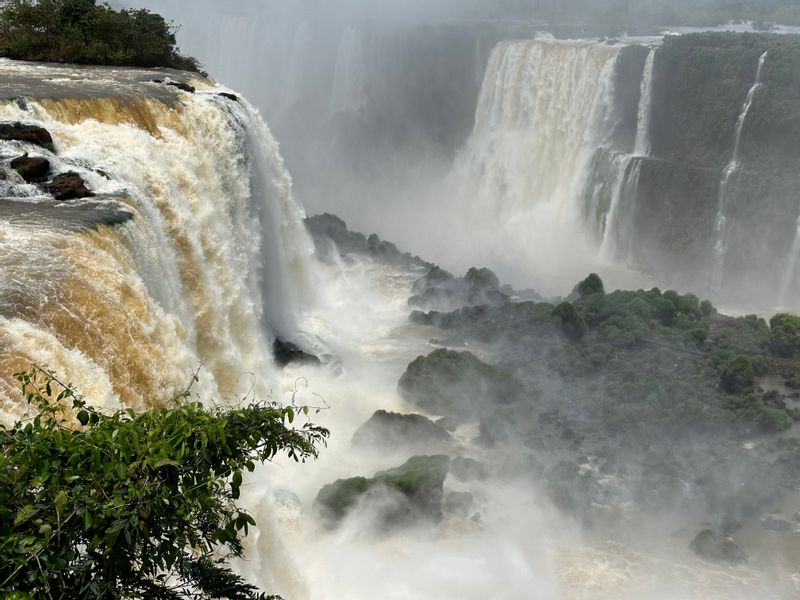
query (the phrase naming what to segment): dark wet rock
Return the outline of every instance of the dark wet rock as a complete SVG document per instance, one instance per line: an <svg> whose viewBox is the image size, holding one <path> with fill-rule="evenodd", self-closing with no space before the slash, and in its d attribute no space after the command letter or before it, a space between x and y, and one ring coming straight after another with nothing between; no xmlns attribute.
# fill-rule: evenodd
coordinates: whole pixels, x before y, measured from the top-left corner
<svg viewBox="0 0 800 600"><path fill-rule="evenodd" d="M793 527L792 523L782 517L781 515L771 514L761 519L761 523L764 528L771 531L784 532L792 531Z"/></svg>
<svg viewBox="0 0 800 600"><path fill-rule="evenodd" d="M324 259L330 257L334 251L342 255L352 254L368 256L376 260L387 264L419 268L432 268L431 264L406 252L401 252L392 242L382 241L375 233L368 237L360 233L349 230L345 221L330 213L326 213L306 218L305 224L314 241L317 255Z"/></svg>
<svg viewBox="0 0 800 600"><path fill-rule="evenodd" d="M225 92L219 92L218 95L219 96L235 102L239 102L239 97L234 94Z"/></svg>
<svg viewBox="0 0 800 600"><path fill-rule="evenodd" d="M446 430L426 417L418 414L401 414L379 410L354 433L352 441L354 446L379 446L389 449L414 447L418 450L432 451L440 451L446 448L451 442L451 436Z"/></svg>
<svg viewBox="0 0 800 600"><path fill-rule="evenodd" d="M447 492L444 496L442 506L443 513L451 514L465 518L469 516L472 510L474 503L474 498L472 494L468 492Z"/></svg>
<svg viewBox="0 0 800 600"><path fill-rule="evenodd" d="M196 88L185 82L169 80L155 79L151 82L173 87L189 93L196 93Z"/></svg>
<svg viewBox="0 0 800 600"><path fill-rule="evenodd" d="M587 278L577 284L568 297L568 299L573 300L586 297L595 294L605 294L604 285L600 277L596 273L591 273Z"/></svg>
<svg viewBox="0 0 800 600"><path fill-rule="evenodd" d="M34 144L51 151L54 149L52 135L45 129L37 126L18 123L0 123L0 140L13 140L26 142Z"/></svg>
<svg viewBox="0 0 800 600"><path fill-rule="evenodd" d="M84 179L76 173L72 172L69 172L56 175L47 188L56 200L66 200L93 196L93 193L86 187Z"/></svg>
<svg viewBox="0 0 800 600"><path fill-rule="evenodd" d="M716 562L724 562L732 564L739 564L747 561L747 554L734 542L732 538L712 529L705 529L699 532L689 546L696 555L705 560Z"/></svg>
<svg viewBox="0 0 800 600"><path fill-rule="evenodd" d="M456 457L451 461L450 474L454 477L464 482L473 481L484 481L488 476L488 468L482 463L474 459L466 457Z"/></svg>
<svg viewBox="0 0 800 600"><path fill-rule="evenodd" d="M415 282L412 287L412 294L408 304L413 307L447 311L451 311L463 306L475 306L479 305L500 306L510 301L511 296L515 295L513 289L507 286L501 286L498 278L491 270L484 268L470 268L463 277L457 278L435 265L425 276Z"/></svg>
<svg viewBox="0 0 800 600"><path fill-rule="evenodd" d="M35 182L40 181L47 177L50 169L50 163L48 159L41 157L30 157L27 153L10 161L10 166L27 182Z"/></svg>
<svg viewBox="0 0 800 600"><path fill-rule="evenodd" d="M360 502L368 503L377 513L377 525L384 530L421 521L439 521L442 515L443 484L448 472L450 458L443 455L428 456L415 456L399 467L376 473L372 478L358 477L339 480L322 488L314 501L314 509L328 526L335 526Z"/></svg>
<svg viewBox="0 0 800 600"><path fill-rule="evenodd" d="M458 352L440 348L427 356L420 356L411 363L399 381L398 389L403 398L430 414L448 416L464 419L471 419L490 414L498 404L512 403L522 395L522 385L507 372L487 364L468 352Z"/></svg>
<svg viewBox="0 0 800 600"><path fill-rule="evenodd" d="M284 367L290 364L311 365L320 365L320 359L316 356L303 350L294 343L281 340L276 338L273 344L273 354L276 364L280 367Z"/></svg>

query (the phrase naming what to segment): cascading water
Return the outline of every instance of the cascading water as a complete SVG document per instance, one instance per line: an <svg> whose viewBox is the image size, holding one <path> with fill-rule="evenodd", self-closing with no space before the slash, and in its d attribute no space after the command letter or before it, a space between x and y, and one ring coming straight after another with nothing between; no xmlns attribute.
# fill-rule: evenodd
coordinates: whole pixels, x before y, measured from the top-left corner
<svg viewBox="0 0 800 600"><path fill-rule="evenodd" d="M333 116L340 113L357 113L366 106L366 99L365 80L367 69L365 62L365 53L362 33L353 27L348 27L343 33L338 47L330 104L330 115Z"/></svg>
<svg viewBox="0 0 800 600"><path fill-rule="evenodd" d="M779 294L779 306L783 307L792 306L791 298L792 294L796 293L797 286L800 281L800 273L798 273L798 265L800 265L800 218L798 218L797 229L794 240L789 253L787 265L782 276Z"/></svg>
<svg viewBox="0 0 800 600"><path fill-rule="evenodd" d="M9 375L35 362L49 366L71 381L97 404L115 405L120 401L139 409L161 401L187 382L192 369L202 363L200 394L239 393L242 387L267 390L271 371L269 341L274 334L290 338L297 334L293 316L308 302L311 288L310 243L302 223L303 212L291 198L291 182L268 129L249 104L220 97L212 86L198 81L199 93L176 98L161 85L147 82L161 74L135 70L119 74L100 70L55 68L0 61L1 76L23 88L31 73L57 81L49 91L56 99L23 101L0 101L0 120L42 126L53 134L57 153L19 142L2 143L0 153L9 158L27 152L49 158L53 172L77 171L97 196L56 206L39 189L16 180L5 186L2 219L2 270L0 342L3 348L3 394L13 403L4 408L13 415L16 392ZM105 213L122 216L115 227L103 224Z"/></svg>
<svg viewBox="0 0 800 600"><path fill-rule="evenodd" d="M621 221L630 224L630 218L633 208L630 204L638 190L638 180L642 163L635 158L648 156L650 152L650 124L652 109L652 86L656 49L652 47L645 61L640 87L640 98L637 113L637 124L633 155L614 155L611 202L603 221L601 251L602 255L612 260L621 257L630 258L629 227L622 225Z"/></svg>
<svg viewBox="0 0 800 600"><path fill-rule="evenodd" d="M447 204L450 214L463 214L464 239L471 239L474 253L467 256L460 247L458 267L463 262L494 264L506 279L548 285L559 279L573 277L569 263L570 258L582 253L579 270L587 268L583 257L595 254L582 224L581 196L589 174L592 154L608 135L613 90L614 66L622 46L584 41L560 41L543 37L528 41L502 42L493 49L485 75L476 112L474 131L458 158L442 196L458 198L458 207ZM482 224L496 221L504 232L503 248L497 247L497 241ZM554 264L541 258L553 253L560 255L558 272L549 272ZM511 265L507 263L509 243L520 260ZM450 257L446 247L436 249L440 256Z"/></svg>
<svg viewBox="0 0 800 600"><path fill-rule="evenodd" d="M719 185L718 206L714 226L714 243L715 263L711 281L712 289L717 291L721 288L724 278L725 260L728 249L728 240L732 226L729 222L732 217L730 210L730 205L736 191L736 179L741 169L740 154L740 145L742 133L747 117L752 107L756 94L762 86L762 73L768 52L764 52L759 59L754 83L749 90L736 123L732 158L725 168Z"/></svg>
<svg viewBox="0 0 800 600"><path fill-rule="evenodd" d="M646 156L650 154L650 124L652 113L652 100L653 78L656 49L652 48L646 59L640 89L640 99L637 117L637 128L633 155L640 156Z"/></svg>

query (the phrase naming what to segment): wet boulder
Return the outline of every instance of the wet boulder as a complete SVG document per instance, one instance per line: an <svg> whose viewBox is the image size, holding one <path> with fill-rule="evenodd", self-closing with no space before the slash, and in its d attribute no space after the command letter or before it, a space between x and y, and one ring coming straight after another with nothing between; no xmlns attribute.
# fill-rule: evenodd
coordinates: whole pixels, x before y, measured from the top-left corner
<svg viewBox="0 0 800 600"><path fill-rule="evenodd" d="M0 140L12 140L21 141L37 145L50 151L54 151L53 140L51 134L44 128L32 125L27 125L19 123L0 123Z"/></svg>
<svg viewBox="0 0 800 600"><path fill-rule="evenodd" d="M48 189L55 199L63 201L66 200L93 196L93 193L87 188L84 180L81 176L74 172L69 172L56 175L49 185Z"/></svg>
<svg viewBox="0 0 800 600"><path fill-rule="evenodd" d="M488 471L486 466L481 462L471 458L459 456L453 459L451 463L450 472L452 476L462 481L482 481L488 478Z"/></svg>
<svg viewBox="0 0 800 600"><path fill-rule="evenodd" d="M519 399L522 393L522 386L515 378L505 371L482 362L470 352L458 352L439 348L427 356L420 356L409 364L398 385L399 392L404 399L432 415L450 416L463 420L476 419L491 414L496 406L511 403Z"/></svg>
<svg viewBox="0 0 800 600"><path fill-rule="evenodd" d="M22 156L13 159L10 163L11 168L15 170L26 182L37 182L42 180L47 177L50 169L50 162L46 158L40 157L30 157L27 153Z"/></svg>
<svg viewBox="0 0 800 600"><path fill-rule="evenodd" d="M389 450L400 448L414 448L418 450L435 451L441 451L447 448L451 442L451 436L446 430L426 417L418 414L401 414L379 410L354 433L352 441L354 446L376 446L385 448Z"/></svg>
<svg viewBox="0 0 800 600"><path fill-rule="evenodd" d="M239 97L234 94L225 92L219 92L218 95L219 96L235 102L239 102Z"/></svg>
<svg viewBox="0 0 800 600"><path fill-rule="evenodd" d="M446 455L414 456L401 466L376 473L372 478L358 477L338 480L321 488L313 504L315 511L329 527L334 527L358 505L363 504L374 512L376 528L386 530L423 521L438 522L442 517L443 484L448 472L450 460Z"/></svg>
<svg viewBox="0 0 800 600"><path fill-rule="evenodd" d="M712 529L705 529L700 531L691 543L689 547L696 555L705 560L715 562L724 562L732 564L739 564L747 561L747 554L734 542L732 538Z"/></svg>
<svg viewBox="0 0 800 600"><path fill-rule="evenodd" d="M309 365L319 365L320 361L318 357L301 349L300 347L293 343L281 340L276 338L273 344L273 353L274 359L277 365L282 368L290 364Z"/></svg>

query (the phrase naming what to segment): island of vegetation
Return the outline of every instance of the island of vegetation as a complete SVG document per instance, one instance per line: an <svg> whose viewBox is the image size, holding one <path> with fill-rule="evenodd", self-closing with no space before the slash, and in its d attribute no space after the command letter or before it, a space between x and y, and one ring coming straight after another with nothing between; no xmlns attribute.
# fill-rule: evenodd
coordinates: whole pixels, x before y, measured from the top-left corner
<svg viewBox="0 0 800 600"><path fill-rule="evenodd" d="M144 9L136 10L115 10L106 4L97 5L96 0L0 0L0 56L19 60L140 67L163 67L194 71L199 71L199 63L193 58L181 55L177 49L175 35L177 28L159 15Z"/></svg>

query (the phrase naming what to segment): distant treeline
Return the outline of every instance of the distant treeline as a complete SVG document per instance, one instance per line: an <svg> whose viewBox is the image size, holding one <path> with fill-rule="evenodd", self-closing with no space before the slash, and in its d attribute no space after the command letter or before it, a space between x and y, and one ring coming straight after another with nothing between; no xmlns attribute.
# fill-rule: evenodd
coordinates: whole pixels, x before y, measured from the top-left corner
<svg viewBox="0 0 800 600"><path fill-rule="evenodd" d="M161 16L146 10L115 10L106 4L97 5L95 0L0 0L0 56L22 60L146 67L167 67L197 71L199 66L195 59L181 55L176 46L175 27Z"/></svg>
<svg viewBox="0 0 800 600"><path fill-rule="evenodd" d="M498 0L490 6L480 0L464 0L474 13L487 12L546 20L559 24L592 24L624 29L629 27L683 25L708 25L719 24L734 20L754 21L766 27L773 23L788 25L800 25L800 2L796 0Z"/></svg>

